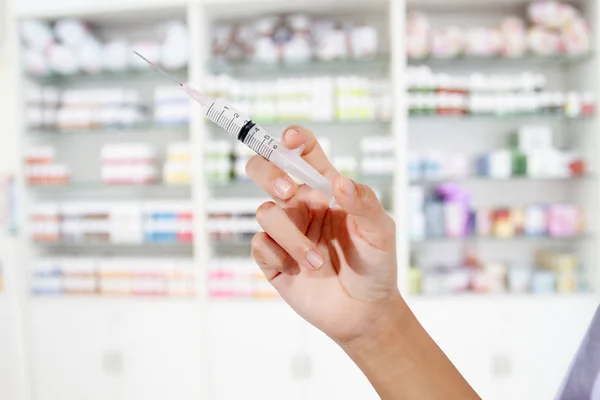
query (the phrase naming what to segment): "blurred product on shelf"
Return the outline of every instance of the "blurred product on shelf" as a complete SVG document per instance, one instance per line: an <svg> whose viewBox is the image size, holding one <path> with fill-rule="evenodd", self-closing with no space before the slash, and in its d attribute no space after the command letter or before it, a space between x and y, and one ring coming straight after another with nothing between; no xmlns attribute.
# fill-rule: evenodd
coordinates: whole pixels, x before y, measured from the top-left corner
<svg viewBox="0 0 600 400"><path fill-rule="evenodd" d="M138 296L185 297L195 295L193 264L192 259L166 258L145 259L129 258L66 258L44 258L39 260L33 265L32 272L33 281L31 285L32 293L38 295L75 295Z"/></svg>
<svg viewBox="0 0 600 400"><path fill-rule="evenodd" d="M170 143L167 148L166 160L163 169L163 183L170 185L190 185L192 178L192 152L191 143L187 142Z"/></svg>
<svg viewBox="0 0 600 400"><path fill-rule="evenodd" d="M116 38L106 43L102 42L88 23L75 19L62 19L53 23L37 20L25 20L20 25L20 32L23 44L23 61L26 72L34 76L88 74L97 74L105 71L120 72L132 69L145 69L149 67L146 63L141 63L136 57L132 57L132 50L141 51L148 59L168 69L179 69L187 66L189 54L187 29L183 23L178 21L171 21L160 25L157 30L159 34L141 41L131 42L126 38Z"/></svg>
<svg viewBox="0 0 600 400"><path fill-rule="evenodd" d="M136 185L153 184L158 181L157 155L155 149L151 146L145 143L119 143L117 144L108 144L103 146L100 153L101 163L101 174L103 182L110 185Z"/></svg>
<svg viewBox="0 0 600 400"><path fill-rule="evenodd" d="M261 230L260 226L256 220L256 209L267 199L263 198L257 198L248 197L244 198L222 198L209 200L206 206L207 218L208 218L206 226L212 240L218 242L233 242L240 241L249 243L252 237Z"/></svg>
<svg viewBox="0 0 600 400"><path fill-rule="evenodd" d="M234 167L233 176L236 180L241 181L248 181L250 180L246 173L246 166L248 162L256 153L242 143L237 140L234 147Z"/></svg>
<svg viewBox="0 0 600 400"><path fill-rule="evenodd" d="M329 17L314 17L298 14L284 16L278 15L266 16L242 23L217 23L213 30L215 33L212 50L214 58L220 61L239 61L246 60L265 64L286 63L307 63L313 60L329 61L350 59L357 60L367 60L376 57L379 51L379 42L377 29L372 26L358 23L352 20Z"/></svg>
<svg viewBox="0 0 600 400"><path fill-rule="evenodd" d="M193 207L190 202L145 202L143 208L144 225L143 228L145 241L148 243L187 243L191 244L193 241Z"/></svg>
<svg viewBox="0 0 600 400"><path fill-rule="evenodd" d="M34 205L30 215L31 227L31 238L34 242L56 244L126 244L159 243L191 243L193 239L193 223L192 204L188 202L174 201L163 201L161 202L66 202L61 204L47 203L39 203Z"/></svg>
<svg viewBox="0 0 600 400"><path fill-rule="evenodd" d="M277 292L268 281L252 259L248 258L216 258L209 261L208 274L209 297L220 299L252 298L267 299L278 298Z"/></svg>
<svg viewBox="0 0 600 400"><path fill-rule="evenodd" d="M352 155L340 155L332 158L331 161L332 165L337 169L339 173L347 177L354 179L358 177L359 166L358 161L356 157Z"/></svg>
<svg viewBox="0 0 600 400"><path fill-rule="evenodd" d="M148 112L141 103L140 96L136 90L117 88L87 89L70 89L59 92L55 87L28 85L26 92L26 122L29 129L65 130L86 130L121 127L134 127L148 121Z"/></svg>
<svg viewBox="0 0 600 400"><path fill-rule="evenodd" d="M587 163L575 152L557 149L553 141L553 133L551 128L547 126L528 125L520 127L510 138L508 148L491 151L472 160L466 154L454 153L445 154L440 151L430 150L424 153L410 152L408 160L408 172L409 180L413 182L463 179L475 176L484 178L501 180L513 177L519 177L535 179L561 179L585 176L587 167Z"/></svg>
<svg viewBox="0 0 600 400"><path fill-rule="evenodd" d="M28 185L67 185L70 181L71 175L69 167L55 162L55 149L51 146L37 146L26 149L24 156L24 172Z"/></svg>
<svg viewBox="0 0 600 400"><path fill-rule="evenodd" d="M190 103L189 96L177 86L171 85L169 86L160 86L155 89L154 94L154 120L156 124L167 126L184 126L189 124L190 116Z"/></svg>
<svg viewBox="0 0 600 400"><path fill-rule="evenodd" d="M233 176L232 169L233 149L234 143L230 140L210 140L205 142L205 174L208 184L226 184L230 182ZM248 147L244 146L242 147L245 149Z"/></svg>
<svg viewBox="0 0 600 400"><path fill-rule="evenodd" d="M591 33L588 24L580 13L571 4L547 0L531 2L527 13L531 23L528 29L526 21L516 17L508 16L495 28L481 27L440 26L431 22L426 14L419 12L409 12L407 24L407 55L409 59L419 60L429 57L441 59L450 59L463 56L472 57L496 57L517 58L532 54L542 56L553 56L557 55L580 56L587 54L591 51Z"/></svg>
<svg viewBox="0 0 600 400"><path fill-rule="evenodd" d="M260 123L311 121L390 121L392 112L391 86L387 80L373 79L357 76L280 78L275 80L264 81L237 80L225 74L207 78L203 89L208 96L228 99L240 110L246 112Z"/></svg>
<svg viewBox="0 0 600 400"><path fill-rule="evenodd" d="M584 284L585 280L580 259L570 252L542 249L536 252L534 260L527 264L505 261L482 261L471 247L466 247L460 265L433 265L427 266L419 265L413 252L410 272L410 290L412 294L435 295L446 295L466 293L492 294L505 293L521 294L525 293L542 294L551 294L555 293L568 294L589 291L588 287Z"/></svg>
<svg viewBox="0 0 600 400"><path fill-rule="evenodd" d="M407 70L408 107L412 115L447 115L462 116L466 115L485 116L490 115L501 116L543 114L562 116L573 118L594 116L596 109L596 96L590 92L564 92L547 90L547 78L542 74L530 72L508 75L488 75L480 73L474 73L469 76L458 76L433 72L429 66L410 66Z"/></svg>
<svg viewBox="0 0 600 400"><path fill-rule="evenodd" d="M438 186L435 190L427 191L420 187L411 187L409 194L409 209L410 213L409 228L412 240L417 242L422 240L433 239L491 238L506 239L526 237L577 238L585 234L585 215L581 207L571 204L535 204L524 207L503 207L474 210L471 205L471 197L469 193L456 184L449 183Z"/></svg>
<svg viewBox="0 0 600 400"><path fill-rule="evenodd" d="M360 172L366 177L389 177L393 175L396 170L395 145L393 136L365 136L361 141L360 147L362 156Z"/></svg>

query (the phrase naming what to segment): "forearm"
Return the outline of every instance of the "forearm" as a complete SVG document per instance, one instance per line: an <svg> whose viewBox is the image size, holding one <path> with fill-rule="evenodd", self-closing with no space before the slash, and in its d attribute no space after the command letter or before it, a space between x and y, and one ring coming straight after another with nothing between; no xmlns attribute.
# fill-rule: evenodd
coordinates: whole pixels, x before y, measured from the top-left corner
<svg viewBox="0 0 600 400"><path fill-rule="evenodd" d="M342 345L344 349L367 377L383 400L414 399L459 399L464 400L480 399L470 386L423 328L403 300L399 298L378 320L372 336L359 339Z"/></svg>

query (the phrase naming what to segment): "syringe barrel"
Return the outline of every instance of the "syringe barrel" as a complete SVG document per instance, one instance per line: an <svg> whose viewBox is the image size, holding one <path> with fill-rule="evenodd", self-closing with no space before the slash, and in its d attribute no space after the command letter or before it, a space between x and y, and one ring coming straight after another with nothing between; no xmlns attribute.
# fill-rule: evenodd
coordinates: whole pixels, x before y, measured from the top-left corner
<svg viewBox="0 0 600 400"><path fill-rule="evenodd" d="M253 121L246 115L238 111L228 102L222 99L217 99L208 108L206 115L210 120L227 131L235 138L269 161L276 165L286 173L299 179L314 189L327 195L330 200L333 196L332 184L307 162L302 157L297 151L286 149L279 141L275 139L265 130Z"/></svg>
<svg viewBox="0 0 600 400"><path fill-rule="evenodd" d="M246 115L238 111L228 102L222 99L217 99L207 110L206 115L210 120L227 131L235 138L240 141L260 155L269 160L270 160L274 151L281 147L280 142L275 139L265 130L253 121Z"/></svg>

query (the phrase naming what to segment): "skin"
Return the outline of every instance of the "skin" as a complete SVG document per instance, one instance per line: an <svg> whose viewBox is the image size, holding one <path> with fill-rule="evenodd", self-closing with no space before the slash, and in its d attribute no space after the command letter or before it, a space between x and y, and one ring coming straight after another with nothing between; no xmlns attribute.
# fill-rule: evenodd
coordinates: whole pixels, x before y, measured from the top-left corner
<svg viewBox="0 0 600 400"><path fill-rule="evenodd" d="M371 189L340 175L327 158L314 136L308 129L292 125L285 131L282 142L287 148L294 149L304 145L303 158L332 182L338 207L330 210L328 198L304 185L298 186L282 171L259 156L252 158L246 167L248 175L272 197L273 201L262 204L257 211L257 219L264 232L258 233L252 241L252 256L280 295L297 313L340 345L368 378L382 399L479 399L476 394L418 322L400 295L397 284L396 226Z"/></svg>

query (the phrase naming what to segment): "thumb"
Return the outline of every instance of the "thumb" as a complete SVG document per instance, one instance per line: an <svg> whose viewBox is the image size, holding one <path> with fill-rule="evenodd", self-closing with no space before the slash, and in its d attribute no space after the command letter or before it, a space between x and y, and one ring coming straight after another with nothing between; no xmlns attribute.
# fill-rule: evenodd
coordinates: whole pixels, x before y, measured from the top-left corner
<svg viewBox="0 0 600 400"><path fill-rule="evenodd" d="M394 221L384 208L372 189L368 186L359 184L346 177L340 175L334 179L334 196L337 203L354 221L359 234L369 243L375 247L384 250L393 249L395 245L395 236L396 230Z"/></svg>

